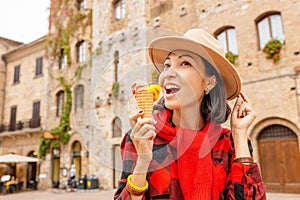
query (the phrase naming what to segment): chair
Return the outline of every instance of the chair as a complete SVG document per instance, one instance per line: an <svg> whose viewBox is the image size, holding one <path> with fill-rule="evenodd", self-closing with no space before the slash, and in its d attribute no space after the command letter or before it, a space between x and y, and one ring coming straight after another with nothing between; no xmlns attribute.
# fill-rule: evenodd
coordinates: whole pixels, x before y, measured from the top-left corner
<svg viewBox="0 0 300 200"><path fill-rule="evenodd" d="M21 191L23 186L23 182L18 182L16 186L16 191Z"/></svg>

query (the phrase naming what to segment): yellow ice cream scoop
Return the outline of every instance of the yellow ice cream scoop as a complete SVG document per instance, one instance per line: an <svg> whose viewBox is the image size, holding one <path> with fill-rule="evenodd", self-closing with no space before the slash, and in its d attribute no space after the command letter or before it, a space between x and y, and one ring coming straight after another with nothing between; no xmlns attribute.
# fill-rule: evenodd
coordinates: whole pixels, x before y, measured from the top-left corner
<svg viewBox="0 0 300 200"><path fill-rule="evenodd" d="M144 117L152 117L153 103L158 99L160 92L160 86L156 84L148 85L149 86L135 84L132 88L134 92L132 93L136 96L135 97L137 104L139 110L143 110L144 112L143 118Z"/></svg>

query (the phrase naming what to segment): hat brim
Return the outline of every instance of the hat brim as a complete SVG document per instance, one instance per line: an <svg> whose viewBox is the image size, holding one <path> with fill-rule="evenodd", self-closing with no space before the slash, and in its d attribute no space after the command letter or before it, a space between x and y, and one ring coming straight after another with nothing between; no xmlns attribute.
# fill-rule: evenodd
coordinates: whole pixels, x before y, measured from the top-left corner
<svg viewBox="0 0 300 200"><path fill-rule="evenodd" d="M149 45L147 51L150 58L152 62L160 74L163 69L164 62L169 53L178 50L184 50L192 52L197 54L204 58L213 65L220 75L223 81L224 86L226 91L226 96L227 100L231 100L235 98L239 94L241 90L241 81L238 73L233 65L222 55L215 51L209 47L196 41L194 41L188 38L177 36L164 36L166 37L159 38L152 41Z"/></svg>

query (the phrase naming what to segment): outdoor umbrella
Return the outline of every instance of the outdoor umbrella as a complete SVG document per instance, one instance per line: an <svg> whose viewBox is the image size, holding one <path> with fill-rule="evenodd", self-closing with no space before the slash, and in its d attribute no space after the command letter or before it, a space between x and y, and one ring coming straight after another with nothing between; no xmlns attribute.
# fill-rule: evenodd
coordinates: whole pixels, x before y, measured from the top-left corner
<svg viewBox="0 0 300 200"><path fill-rule="evenodd" d="M7 164L12 163L29 162L38 162L38 158L30 157L21 155L13 154L7 154L5 155L1 155L0 158L0 163Z"/></svg>

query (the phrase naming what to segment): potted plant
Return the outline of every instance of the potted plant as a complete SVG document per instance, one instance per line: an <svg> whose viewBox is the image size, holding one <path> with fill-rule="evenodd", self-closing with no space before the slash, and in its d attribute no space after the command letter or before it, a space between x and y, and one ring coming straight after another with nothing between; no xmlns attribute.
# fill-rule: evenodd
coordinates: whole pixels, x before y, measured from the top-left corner
<svg viewBox="0 0 300 200"><path fill-rule="evenodd" d="M272 59L274 61L272 62L277 62L280 58L280 53L283 45L279 40L275 39L271 39L270 41L266 43L264 49L263 47L263 52L267 53L267 57L268 59Z"/></svg>
<svg viewBox="0 0 300 200"><path fill-rule="evenodd" d="M228 52L226 52L225 57L233 64L235 64L235 59L239 56L235 54L230 51Z"/></svg>

